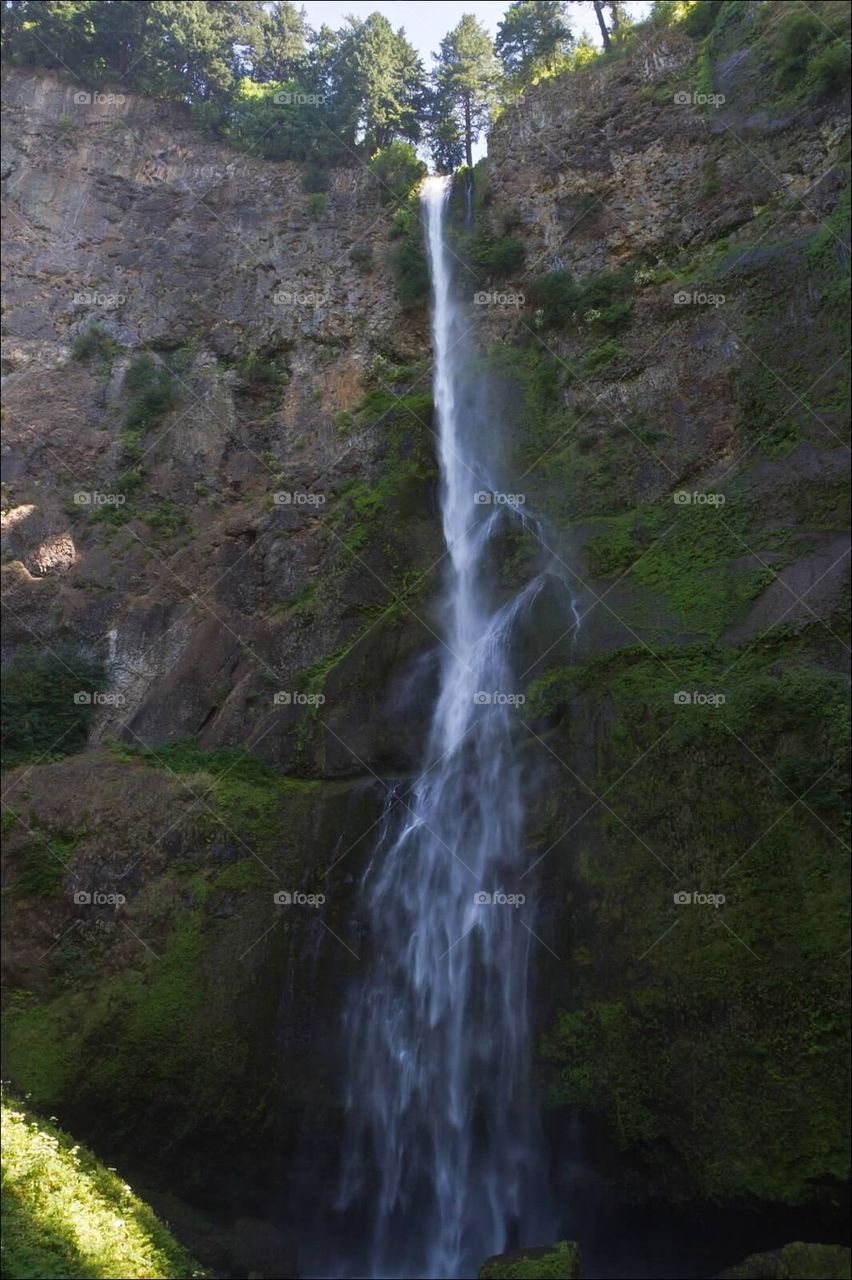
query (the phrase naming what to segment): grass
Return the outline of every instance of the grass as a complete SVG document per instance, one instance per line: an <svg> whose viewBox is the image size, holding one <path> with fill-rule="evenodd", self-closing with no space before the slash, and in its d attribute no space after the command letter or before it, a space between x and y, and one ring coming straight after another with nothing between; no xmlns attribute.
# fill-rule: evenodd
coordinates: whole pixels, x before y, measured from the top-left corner
<svg viewBox="0 0 852 1280"><path fill-rule="evenodd" d="M3 1274L11 1280L145 1276L153 1280L202 1276L206 1274L178 1244L148 1206L135 1195L127 1184L55 1125L34 1116L23 1104L5 1094L2 1103L3 1131Z"/></svg>

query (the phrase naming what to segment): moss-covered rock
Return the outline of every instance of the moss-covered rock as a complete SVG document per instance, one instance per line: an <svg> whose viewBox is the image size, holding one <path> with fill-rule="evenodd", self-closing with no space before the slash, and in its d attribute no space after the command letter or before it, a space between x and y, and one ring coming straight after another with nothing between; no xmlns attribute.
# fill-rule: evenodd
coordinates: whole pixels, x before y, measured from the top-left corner
<svg viewBox="0 0 852 1280"><path fill-rule="evenodd" d="M847 1247L796 1242L774 1251L751 1255L742 1262L721 1272L718 1280L848 1280L852 1266L852 1251Z"/></svg>
<svg viewBox="0 0 852 1280"><path fill-rule="evenodd" d="M582 1275L579 1246L573 1242L562 1241L551 1247L537 1247L516 1250L493 1256L485 1261L479 1271L479 1280L580 1280Z"/></svg>

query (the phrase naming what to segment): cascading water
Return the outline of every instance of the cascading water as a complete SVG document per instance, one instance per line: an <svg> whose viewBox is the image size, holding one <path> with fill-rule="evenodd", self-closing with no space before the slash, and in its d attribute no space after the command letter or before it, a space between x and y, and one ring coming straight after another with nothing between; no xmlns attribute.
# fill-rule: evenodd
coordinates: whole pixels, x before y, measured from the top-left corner
<svg viewBox="0 0 852 1280"><path fill-rule="evenodd" d="M450 254L443 237L449 182L435 177L426 181L423 200L433 287L434 392L442 483L443 527L447 550L444 639L440 684L423 773L407 794L388 805L383 832L362 883L372 945L369 976L353 994L346 1015L348 1137L339 1206L358 1217L366 1236L358 1274L374 1277L473 1277L486 1256L512 1246L547 1241L543 1164L529 1078L528 961L533 941L531 905L501 900L531 893L523 874L523 787L515 743L517 736L512 631L541 587L538 577L508 600L490 583L489 553L506 522L520 520L520 514L497 501L483 436L490 427L472 412L463 335L468 322L454 295Z"/></svg>

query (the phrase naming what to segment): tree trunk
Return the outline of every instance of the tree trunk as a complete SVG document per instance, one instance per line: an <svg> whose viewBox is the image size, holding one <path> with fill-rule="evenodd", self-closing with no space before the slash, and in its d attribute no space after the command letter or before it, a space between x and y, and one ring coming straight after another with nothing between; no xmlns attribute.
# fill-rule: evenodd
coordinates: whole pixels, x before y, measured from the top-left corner
<svg viewBox="0 0 852 1280"><path fill-rule="evenodd" d="M593 4L601 32L604 50L609 51L611 48L611 43L603 12L602 0L593 0Z"/></svg>
<svg viewBox="0 0 852 1280"><path fill-rule="evenodd" d="M466 93L464 97L464 111L465 145L466 163L469 170L473 169L472 150L472 136L471 101L470 94Z"/></svg>
<svg viewBox="0 0 852 1280"><path fill-rule="evenodd" d="M621 22L619 12L619 0L609 0L609 7L611 18L611 29L614 34L620 30Z"/></svg>

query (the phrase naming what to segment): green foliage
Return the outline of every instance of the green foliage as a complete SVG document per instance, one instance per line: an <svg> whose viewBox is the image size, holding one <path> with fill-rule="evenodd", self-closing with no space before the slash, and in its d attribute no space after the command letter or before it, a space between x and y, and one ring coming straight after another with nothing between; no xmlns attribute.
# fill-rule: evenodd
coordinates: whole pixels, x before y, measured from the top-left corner
<svg viewBox="0 0 852 1280"><path fill-rule="evenodd" d="M529 294L532 304L541 314L543 327L550 330L564 329L569 323L576 308L576 288L569 272L561 270L534 278L529 287Z"/></svg>
<svg viewBox="0 0 852 1280"><path fill-rule="evenodd" d="M697 0L697 3L690 4L682 20L683 29L693 40L701 40L709 34L715 25L722 7L718 0Z"/></svg>
<svg viewBox="0 0 852 1280"><path fill-rule="evenodd" d="M446 161L448 147L452 148L454 142L463 143L465 160L470 169L473 165L472 146L486 126L495 102L499 68L488 32L473 15L465 14L454 29L441 40L433 77L432 116L432 134L438 141L436 162L440 165Z"/></svg>
<svg viewBox="0 0 852 1280"><path fill-rule="evenodd" d="M601 272L580 282L575 282L567 271L559 271L535 278L530 285L530 297L533 305L541 314L541 322L544 328L558 330L564 329L572 322L584 324L594 331L613 336L629 324L633 307L633 296L636 286L634 270L623 268L618 270Z"/></svg>
<svg viewBox="0 0 852 1280"><path fill-rule="evenodd" d="M585 367L590 371L597 372L607 369L620 358L623 352L618 342L614 339L610 339L590 350L585 359Z"/></svg>
<svg viewBox="0 0 852 1280"><path fill-rule="evenodd" d="M92 324L84 331L76 336L71 347L71 358L76 361L97 360L106 367L110 367L119 349L118 345L100 326Z"/></svg>
<svg viewBox="0 0 852 1280"><path fill-rule="evenodd" d="M327 193L319 192L308 194L307 203L308 215L313 219L317 219L321 217L325 214L327 206Z"/></svg>
<svg viewBox="0 0 852 1280"><path fill-rule="evenodd" d="M163 364L156 362L147 353L136 357L128 369L124 381L124 391L128 395L125 425L128 434L141 433L155 428L178 401L177 385L168 369Z"/></svg>
<svg viewBox="0 0 852 1280"><path fill-rule="evenodd" d="M414 308L423 304L429 296L430 286L429 268L425 250L423 230L417 207L409 203L397 212L394 222L394 232L397 242L390 252L390 260L395 279L398 299L404 308Z"/></svg>
<svg viewBox="0 0 852 1280"><path fill-rule="evenodd" d="M376 153L369 162L368 169L378 189L380 203L385 204L391 203L396 204L407 198L420 183L427 172L427 166L418 157L415 149L411 144L395 141Z"/></svg>
<svg viewBox="0 0 852 1280"><path fill-rule="evenodd" d="M3 1274L13 1280L33 1280L37 1277L91 1277L141 1275L154 1278L191 1278L205 1275L149 1209L114 1172L105 1168L96 1158L51 1123L34 1116L21 1102L5 1093L2 1102L3 1126Z"/></svg>
<svg viewBox="0 0 852 1280"><path fill-rule="evenodd" d="M472 238L470 248L470 260L475 266L492 275L501 276L510 276L517 272L523 264L525 253L524 244L516 238L509 236L496 237L479 231Z"/></svg>
<svg viewBox="0 0 852 1280"><path fill-rule="evenodd" d="M487 1261L480 1269L479 1280L579 1280L581 1274L580 1248L573 1242L561 1241L551 1248L521 1249L497 1256Z"/></svg>
<svg viewBox="0 0 852 1280"><path fill-rule="evenodd" d="M17 857L14 889L16 896L21 898L48 897L55 895L61 888L65 871L74 854L75 842L71 839L59 836L45 836L35 832L33 837Z"/></svg>
<svg viewBox="0 0 852 1280"><path fill-rule="evenodd" d="M102 662L67 644L58 644L49 648L22 647L5 669L2 696L2 764L7 767L41 758L58 758L81 750L85 745L94 705L93 697L106 684Z"/></svg>
<svg viewBox="0 0 852 1280"><path fill-rule="evenodd" d="M186 524L186 516L175 503L169 500L162 500L154 506L145 511L142 516L148 525L157 532L167 537L173 536L181 530Z"/></svg>
<svg viewBox="0 0 852 1280"><path fill-rule="evenodd" d="M501 61L504 73L516 88L522 86L540 74L552 73L564 64L565 58L573 44L573 38L567 24L564 4L543 2L539 0L515 0L509 6L497 30L495 50Z"/></svg>

